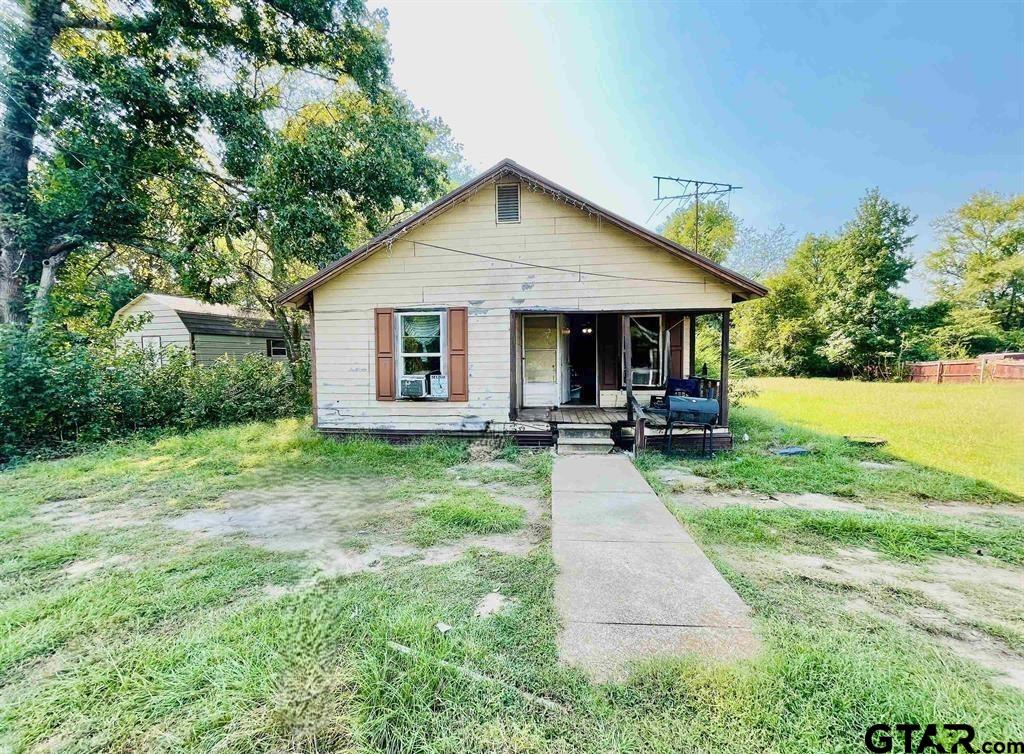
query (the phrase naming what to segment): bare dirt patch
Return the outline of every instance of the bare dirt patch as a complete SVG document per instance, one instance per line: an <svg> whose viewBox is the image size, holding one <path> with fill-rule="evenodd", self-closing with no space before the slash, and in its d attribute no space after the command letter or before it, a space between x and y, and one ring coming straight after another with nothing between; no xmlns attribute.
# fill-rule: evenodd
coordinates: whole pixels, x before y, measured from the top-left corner
<svg viewBox="0 0 1024 754"><path fill-rule="evenodd" d="M542 522L545 507L540 499L526 494L522 488L511 490L500 484L484 485L500 502L522 506L527 514L528 525L521 530L499 535L466 536L454 542L419 548L404 540L403 533L417 507L428 503L438 495L424 495L413 501L395 499L390 485L381 480L310 481L301 483L230 493L211 507L194 510L164 521L171 528L197 536L237 537L251 544L275 551L302 554L325 575L346 574L377 569L396 559L410 558L421 564L436 564L456 560L471 548L483 548L511 554L525 554L544 538L545 532Z"/></svg>
<svg viewBox="0 0 1024 754"><path fill-rule="evenodd" d="M711 480L694 474L689 468L681 467L665 467L656 470L655 475L664 483L674 490L678 490L682 488L703 487L709 485Z"/></svg>
<svg viewBox="0 0 1024 754"><path fill-rule="evenodd" d="M764 495L744 492L709 492L696 489L690 489L683 492L679 492L669 495L669 501L679 508L699 509L720 508L732 506L746 506L766 510L773 510L790 508L804 510L845 511L863 512L870 509L867 505L831 495L813 493Z"/></svg>
<svg viewBox="0 0 1024 754"><path fill-rule="evenodd" d="M772 577L794 575L827 588L840 586L852 593L845 606L850 613L865 613L915 629L937 644L994 671L1006 683L1024 689L1024 655L1001 638L983 630L977 621L985 617L985 624L1014 633L1024 632L1021 597L1024 592L1024 569L986 563L974 558L938 558L914 564L882 560L872 549L843 549L830 556L798 554L764 554L755 565L749 562L749 553L734 558L737 568L751 567Z"/></svg>
<svg viewBox="0 0 1024 754"><path fill-rule="evenodd" d="M860 467L864 469L885 471L898 469L900 465L893 463L862 460L857 462Z"/></svg>
<svg viewBox="0 0 1024 754"><path fill-rule="evenodd" d="M53 527L73 533L79 533L98 529L121 528L144 525L148 522L146 516L138 509L122 505L109 508L98 507L86 498L60 500L40 505L36 510L35 515L36 519Z"/></svg>
<svg viewBox="0 0 1024 754"><path fill-rule="evenodd" d="M697 482L685 482L672 484L673 492L666 497L672 505L684 509L708 509L735 506L746 506L762 510L796 509L803 510L863 512L871 511L922 512L967 519L976 524L984 524L987 520L997 522L999 517L1008 517L1024 521L1024 506L1009 504L975 504L960 502L929 502L921 504L899 504L876 501L860 502L832 495L813 493L780 493L769 495L743 491L714 491L701 488ZM671 478L678 480L683 477L677 475Z"/></svg>
<svg viewBox="0 0 1024 754"><path fill-rule="evenodd" d="M119 554L108 557L75 561L65 566L62 570L69 578L80 578L108 568L129 566L134 560L131 556L123 554Z"/></svg>
<svg viewBox="0 0 1024 754"><path fill-rule="evenodd" d="M927 503L923 506L927 511L942 514L960 517L971 517L1004 516L1024 520L1024 506L1009 504L995 504L987 505L958 502L945 502L941 503Z"/></svg>
<svg viewBox="0 0 1024 754"><path fill-rule="evenodd" d="M474 617L479 618L487 617L504 610L514 602L514 601L498 592L493 591L483 596L478 603L474 611Z"/></svg>

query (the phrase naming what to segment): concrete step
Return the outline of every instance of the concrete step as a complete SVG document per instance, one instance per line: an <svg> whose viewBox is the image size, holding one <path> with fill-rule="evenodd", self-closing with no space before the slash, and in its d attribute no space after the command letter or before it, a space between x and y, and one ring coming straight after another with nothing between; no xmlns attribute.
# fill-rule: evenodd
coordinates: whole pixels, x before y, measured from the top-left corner
<svg viewBox="0 0 1024 754"><path fill-rule="evenodd" d="M610 437L611 431L610 425L598 424L559 424L558 429L559 437L576 438L605 438Z"/></svg>
<svg viewBox="0 0 1024 754"><path fill-rule="evenodd" d="M571 454L606 454L610 452L614 446L610 437L586 437L564 438L560 436L557 445L557 452L562 455Z"/></svg>
<svg viewBox="0 0 1024 754"><path fill-rule="evenodd" d="M611 447L607 446L585 446L574 445L570 446L559 446L556 453L560 456L579 455L608 455L611 451Z"/></svg>

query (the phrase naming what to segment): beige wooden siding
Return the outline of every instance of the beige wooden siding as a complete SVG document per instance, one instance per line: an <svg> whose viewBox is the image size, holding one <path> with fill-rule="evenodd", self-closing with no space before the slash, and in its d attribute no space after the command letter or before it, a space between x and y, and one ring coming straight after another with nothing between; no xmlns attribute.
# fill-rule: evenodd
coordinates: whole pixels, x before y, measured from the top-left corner
<svg viewBox="0 0 1024 754"><path fill-rule="evenodd" d="M510 327L512 310L623 311L693 308L731 308L731 289L695 266L551 197L523 187L520 224L496 224L494 188L490 184L447 213L399 238L394 243L315 290L318 422L321 428L438 429L480 428L487 422L507 422L510 408ZM382 402L375 400L373 324L373 307L436 308L465 305L469 310L469 402ZM628 280L582 276L581 269L643 280ZM479 258L432 247L428 243L485 255L497 260ZM514 262L569 268L572 272L525 267Z"/></svg>
<svg viewBox="0 0 1024 754"><path fill-rule="evenodd" d="M127 332L123 340L142 346L142 337L160 336L163 349L172 346L190 349L190 334L176 312L146 295L126 308L119 314L119 318L137 317L147 313L152 315L150 320L139 329Z"/></svg>
<svg viewBox="0 0 1024 754"><path fill-rule="evenodd" d="M223 356L239 359L251 354L267 355L267 339L254 337L219 335L195 334L194 339L195 356L197 364L204 365L211 364Z"/></svg>

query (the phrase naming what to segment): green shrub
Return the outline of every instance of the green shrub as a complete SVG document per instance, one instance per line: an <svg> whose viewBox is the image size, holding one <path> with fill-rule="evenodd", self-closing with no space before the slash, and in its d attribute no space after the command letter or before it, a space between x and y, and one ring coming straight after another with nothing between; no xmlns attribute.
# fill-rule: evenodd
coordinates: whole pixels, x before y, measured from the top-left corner
<svg viewBox="0 0 1024 754"><path fill-rule="evenodd" d="M13 326L0 327L0 464L25 453L63 453L79 444L99 442L140 430L170 428L186 430L226 423L269 419L301 413L309 408L309 370L306 364L292 365L276 362L257 354L237 361L224 358L211 366L198 366L187 351L168 349L160 361L136 346L119 344L114 334L87 340L50 324L33 329Z"/></svg>

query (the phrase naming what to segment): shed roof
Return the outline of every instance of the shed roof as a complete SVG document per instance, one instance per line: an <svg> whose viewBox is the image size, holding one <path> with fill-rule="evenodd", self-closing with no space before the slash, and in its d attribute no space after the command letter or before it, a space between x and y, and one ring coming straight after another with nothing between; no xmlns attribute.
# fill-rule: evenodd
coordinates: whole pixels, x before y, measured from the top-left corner
<svg viewBox="0 0 1024 754"><path fill-rule="evenodd" d="M304 306L311 291L422 223L427 222L493 181L512 176L516 177L529 187L549 193L566 202L598 216L613 225L695 265L711 275L736 288L740 299L754 298L766 295L768 291L763 285L614 213L601 207L577 194L506 158L448 194L435 201L402 222L398 223L347 255L326 266L313 275L278 296L277 303Z"/></svg>
<svg viewBox="0 0 1024 754"><path fill-rule="evenodd" d="M265 313L225 304L214 304L191 298L163 293L146 292L137 297L116 312L115 317L143 298L148 298L159 303L175 312L190 334L201 334L280 338L284 337L283 332L274 320Z"/></svg>
<svg viewBox="0 0 1024 754"><path fill-rule="evenodd" d="M226 335L271 338L284 338L283 332L273 319L264 319L240 318L226 315L199 313L178 310L177 314L190 334Z"/></svg>

